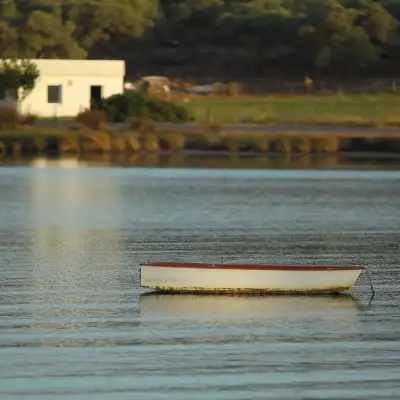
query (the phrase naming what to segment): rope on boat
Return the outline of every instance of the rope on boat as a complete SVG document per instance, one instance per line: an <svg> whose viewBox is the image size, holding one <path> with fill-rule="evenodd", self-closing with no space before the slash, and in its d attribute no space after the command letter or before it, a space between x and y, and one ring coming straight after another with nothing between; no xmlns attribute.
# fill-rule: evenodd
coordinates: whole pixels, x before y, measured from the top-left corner
<svg viewBox="0 0 400 400"><path fill-rule="evenodd" d="M365 266L365 270L367 273L368 278L369 280L372 293L372 297L373 296L375 295L375 291L373 286L371 274L370 273L368 267Z"/></svg>

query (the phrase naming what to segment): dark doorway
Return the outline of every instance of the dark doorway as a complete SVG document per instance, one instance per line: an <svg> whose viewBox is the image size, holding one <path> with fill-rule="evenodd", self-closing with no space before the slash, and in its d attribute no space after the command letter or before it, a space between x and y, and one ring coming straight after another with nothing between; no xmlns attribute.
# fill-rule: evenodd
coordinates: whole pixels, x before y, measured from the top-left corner
<svg viewBox="0 0 400 400"><path fill-rule="evenodd" d="M3 85L1 83L0 86L0 100L2 100L6 99L6 91Z"/></svg>
<svg viewBox="0 0 400 400"><path fill-rule="evenodd" d="M90 103L92 108L94 105L99 103L102 98L102 86L98 85L92 85L90 88Z"/></svg>

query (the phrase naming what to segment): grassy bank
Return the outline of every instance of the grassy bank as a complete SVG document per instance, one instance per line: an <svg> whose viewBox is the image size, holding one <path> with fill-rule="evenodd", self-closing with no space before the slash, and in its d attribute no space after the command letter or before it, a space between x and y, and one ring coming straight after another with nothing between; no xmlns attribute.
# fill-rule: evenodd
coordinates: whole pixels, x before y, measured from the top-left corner
<svg viewBox="0 0 400 400"><path fill-rule="evenodd" d="M190 98L185 104L187 108L196 121L201 122L224 124L236 123L250 123L274 125L340 125L357 126L400 127L400 95L392 94L360 95L347 95L339 93L335 95L325 96L284 95L268 96L259 96L215 97L211 96Z"/></svg>
<svg viewBox="0 0 400 400"><path fill-rule="evenodd" d="M0 154L7 155L19 154L23 155L42 154L102 154L106 153L135 154L158 152L176 152L189 151L217 153L280 154L334 154L342 152L354 152L361 153L365 152L400 153L400 133L390 133L364 134L357 132L346 131L332 133L320 132L300 132L292 131L276 132L270 131L266 132L226 131L215 126L206 126L196 131L179 132L155 130L150 127L124 131L106 130L97 130L85 128L76 129L56 127L42 128L26 126L9 131L0 132Z"/></svg>

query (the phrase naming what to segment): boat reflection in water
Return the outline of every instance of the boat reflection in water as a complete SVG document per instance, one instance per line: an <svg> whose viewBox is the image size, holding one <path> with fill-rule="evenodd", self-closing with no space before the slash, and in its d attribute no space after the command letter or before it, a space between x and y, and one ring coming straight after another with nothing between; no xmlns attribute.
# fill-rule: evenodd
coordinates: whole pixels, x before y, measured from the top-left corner
<svg viewBox="0 0 400 400"><path fill-rule="evenodd" d="M295 318L319 317L323 319L332 318L343 320L357 320L361 308L352 295L348 294L314 296L310 295L271 295L263 296L229 295L161 294L154 292L149 292L141 295L140 300L140 310L141 318L182 318L186 319L219 318L232 318L243 319L259 317L265 319Z"/></svg>

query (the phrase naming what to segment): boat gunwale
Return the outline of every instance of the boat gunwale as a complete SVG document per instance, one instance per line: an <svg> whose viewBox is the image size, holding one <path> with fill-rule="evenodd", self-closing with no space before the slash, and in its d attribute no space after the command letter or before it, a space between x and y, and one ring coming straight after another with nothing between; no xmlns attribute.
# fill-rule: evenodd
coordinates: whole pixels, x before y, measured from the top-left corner
<svg viewBox="0 0 400 400"><path fill-rule="evenodd" d="M141 263L140 266L173 268L192 269L229 270L269 271L298 271L302 272L307 271L315 271L313 272L322 271L362 271L366 270L366 266L315 266L293 265L272 265L252 264L206 263L163 262L157 261L155 262L151 262Z"/></svg>

